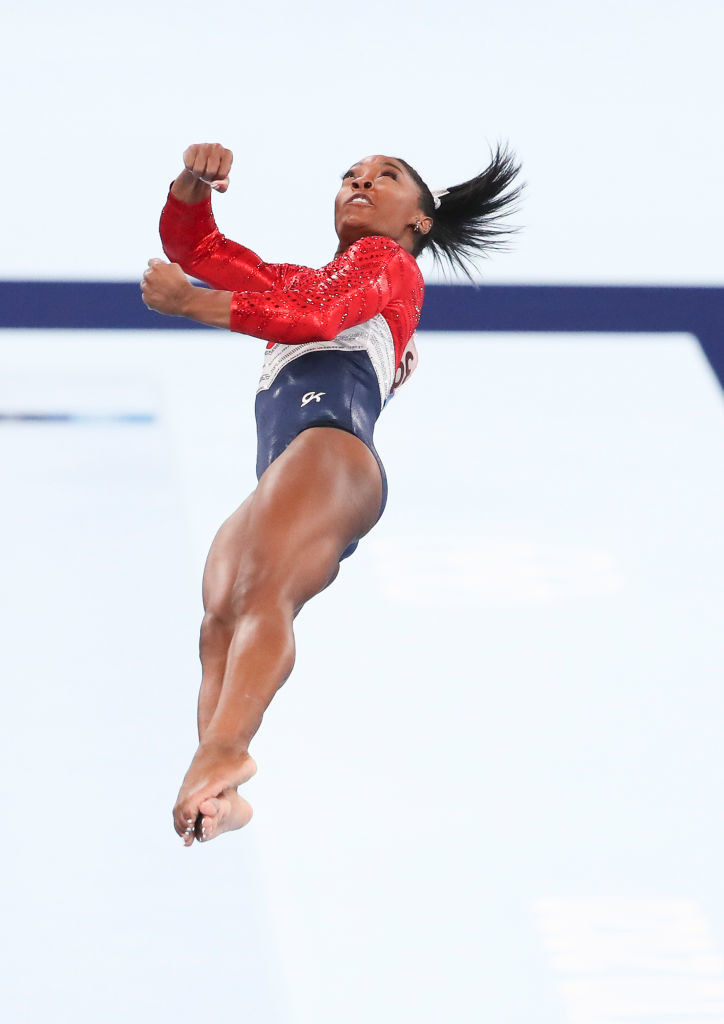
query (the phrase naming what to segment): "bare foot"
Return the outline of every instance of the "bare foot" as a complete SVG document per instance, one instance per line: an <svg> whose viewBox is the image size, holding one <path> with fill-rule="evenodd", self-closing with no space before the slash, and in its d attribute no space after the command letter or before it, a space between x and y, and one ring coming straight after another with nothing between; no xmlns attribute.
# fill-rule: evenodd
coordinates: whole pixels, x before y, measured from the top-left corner
<svg viewBox="0 0 724 1024"><path fill-rule="evenodd" d="M199 815L197 819L195 831L196 838L204 842L214 838L224 832L242 828L248 823L253 814L253 810L248 801L241 797L235 789L226 789L217 797L208 798L199 805Z"/></svg>
<svg viewBox="0 0 724 1024"><path fill-rule="evenodd" d="M237 787L253 776L256 771L256 763L247 752L210 744L200 744L187 772L177 798L173 813L175 831L183 838L184 846L190 846L197 834L200 838L204 812L200 812L200 805L211 798L219 800L223 797L230 804L230 813L223 817L228 820L230 816L237 820L241 809L239 801L251 810L246 802L235 793ZM229 790L234 791L236 800L229 796ZM245 824L251 816L248 812ZM229 827L242 827L238 824ZM235 812L231 816L232 806Z"/></svg>

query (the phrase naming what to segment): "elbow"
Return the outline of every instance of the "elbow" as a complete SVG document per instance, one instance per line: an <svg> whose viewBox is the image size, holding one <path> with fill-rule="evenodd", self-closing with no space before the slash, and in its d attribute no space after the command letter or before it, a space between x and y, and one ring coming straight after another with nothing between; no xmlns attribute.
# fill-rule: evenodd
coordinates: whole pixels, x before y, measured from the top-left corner
<svg viewBox="0 0 724 1024"><path fill-rule="evenodd" d="M320 322L315 325L315 337L320 340L331 341L339 334L341 323Z"/></svg>
<svg viewBox="0 0 724 1024"><path fill-rule="evenodd" d="M342 308L337 302L330 303L313 293L309 293L304 297L307 307L298 318L292 317L294 341L299 343L313 341L331 341L335 339L342 328L342 324L347 314L346 307Z"/></svg>
<svg viewBox="0 0 724 1024"><path fill-rule="evenodd" d="M187 254L181 248L168 244L162 243L163 251L169 261L179 266L188 276L193 276L193 261L189 259Z"/></svg>
<svg viewBox="0 0 724 1024"><path fill-rule="evenodd" d="M290 345L303 344L315 341L332 341L339 332L339 324L330 324L314 318L289 323L270 340Z"/></svg>
<svg viewBox="0 0 724 1024"><path fill-rule="evenodd" d="M179 264L186 273L190 272L188 268L194 264L192 257L194 250L189 244L188 240L181 231L175 228L166 228L162 219L159 232L161 244L164 253L170 262Z"/></svg>
<svg viewBox="0 0 724 1024"><path fill-rule="evenodd" d="M181 248L181 235L179 231L174 229L168 222L164 211L161 216L159 226L159 235L163 251L169 260L177 263Z"/></svg>
<svg viewBox="0 0 724 1024"><path fill-rule="evenodd" d="M174 244L170 239L166 238L165 239L162 234L161 238L162 248L164 253L169 261L181 265L183 261L183 252L180 246Z"/></svg>

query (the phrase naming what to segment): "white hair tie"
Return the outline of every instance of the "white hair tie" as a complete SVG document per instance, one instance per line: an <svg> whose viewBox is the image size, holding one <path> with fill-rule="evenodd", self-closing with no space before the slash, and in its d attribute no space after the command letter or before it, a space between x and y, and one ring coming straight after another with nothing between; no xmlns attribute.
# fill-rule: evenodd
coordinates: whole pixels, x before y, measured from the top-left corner
<svg viewBox="0 0 724 1024"><path fill-rule="evenodd" d="M439 190L431 193L433 197L434 201L434 208L437 209L441 206L441 197L449 193L449 190Z"/></svg>

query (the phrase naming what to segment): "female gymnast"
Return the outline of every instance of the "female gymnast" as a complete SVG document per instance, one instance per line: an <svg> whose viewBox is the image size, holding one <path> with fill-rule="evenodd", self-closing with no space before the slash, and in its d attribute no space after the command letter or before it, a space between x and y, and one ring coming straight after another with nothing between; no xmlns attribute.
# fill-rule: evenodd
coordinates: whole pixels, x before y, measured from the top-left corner
<svg viewBox="0 0 724 1024"><path fill-rule="evenodd" d="M506 246L501 237L518 229L500 226L524 186L510 187L520 168L500 144L485 171L468 181L434 194L405 160L378 154L361 159L345 172L333 208L338 245L333 260L320 269L270 263L219 233L212 214L210 194L227 190L233 154L219 144L198 144L184 151L184 168L172 184L159 224L164 251L171 262L151 259L141 285L143 301L150 309L263 339L267 342L256 400L258 485L220 527L209 550L202 583L204 613L200 633L201 682L197 718L199 745L184 778L173 811L174 827L186 846L246 825L253 811L236 789L257 771L248 748L275 693L289 677L294 663L293 620L306 602L336 579L341 560L348 557L381 516L388 495L385 470L373 444L373 427L384 405L418 363L414 339L425 288L416 260L424 250L470 277L466 264L471 256ZM304 183L296 179L289 189L300 198ZM186 274L206 283L210 289L191 285Z"/></svg>

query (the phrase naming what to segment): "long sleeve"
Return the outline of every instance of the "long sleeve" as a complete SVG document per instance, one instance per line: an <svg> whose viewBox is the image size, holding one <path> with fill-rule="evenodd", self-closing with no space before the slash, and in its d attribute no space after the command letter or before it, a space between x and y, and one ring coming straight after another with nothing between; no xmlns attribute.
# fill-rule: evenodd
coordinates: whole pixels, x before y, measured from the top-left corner
<svg viewBox="0 0 724 1024"><path fill-rule="evenodd" d="M403 325L411 333L417 323L422 297L421 277L415 260L396 242L384 236L370 236L353 243L342 255L320 270L301 268L285 280L284 285L258 292L235 290L231 302L231 330L283 344L300 344L314 340L332 340L343 330L364 322L392 307L414 309L407 318L415 323Z"/></svg>
<svg viewBox="0 0 724 1024"><path fill-rule="evenodd" d="M212 211L210 197L198 203L186 203L178 199L170 192L160 218L160 233L164 251L171 262L179 264L186 273L219 290L265 290L277 286L282 278L287 265L265 263L256 253L242 245L227 239L218 229Z"/></svg>

